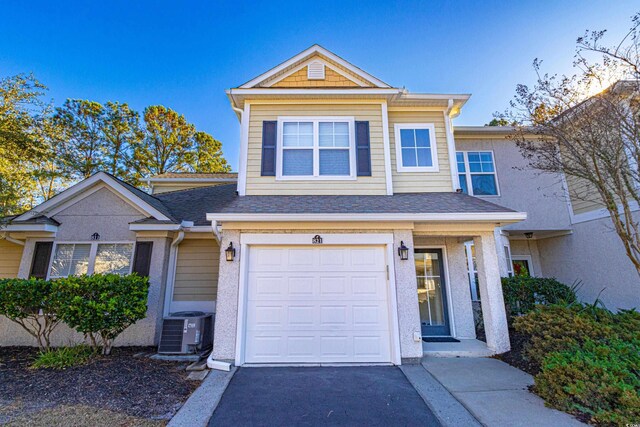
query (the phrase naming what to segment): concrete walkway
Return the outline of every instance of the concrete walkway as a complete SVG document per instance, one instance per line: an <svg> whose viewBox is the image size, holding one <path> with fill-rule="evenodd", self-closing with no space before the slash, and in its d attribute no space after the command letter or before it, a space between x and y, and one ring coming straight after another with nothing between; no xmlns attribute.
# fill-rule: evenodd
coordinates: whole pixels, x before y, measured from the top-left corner
<svg viewBox="0 0 640 427"><path fill-rule="evenodd" d="M532 376L497 359L483 358L436 358L426 357L421 364L431 374L485 426L555 426L553 427L585 425L568 414L544 406L544 401L534 394L528 391L528 387L534 383Z"/></svg>

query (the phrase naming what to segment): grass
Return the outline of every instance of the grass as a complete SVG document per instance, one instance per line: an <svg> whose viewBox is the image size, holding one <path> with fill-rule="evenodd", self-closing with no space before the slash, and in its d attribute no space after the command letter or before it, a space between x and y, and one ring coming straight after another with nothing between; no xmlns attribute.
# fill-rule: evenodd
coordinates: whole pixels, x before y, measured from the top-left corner
<svg viewBox="0 0 640 427"><path fill-rule="evenodd" d="M136 417L104 409L81 405L62 405L52 408L48 408L27 414L13 419L6 424L7 427L21 427L25 426L32 427L66 426L83 427L109 426L130 427L158 427L166 425L166 420L153 420Z"/></svg>
<svg viewBox="0 0 640 427"><path fill-rule="evenodd" d="M96 353L91 347L84 345L77 345L79 346L63 347L40 352L31 367L35 369L49 368L61 370L68 368L87 364Z"/></svg>

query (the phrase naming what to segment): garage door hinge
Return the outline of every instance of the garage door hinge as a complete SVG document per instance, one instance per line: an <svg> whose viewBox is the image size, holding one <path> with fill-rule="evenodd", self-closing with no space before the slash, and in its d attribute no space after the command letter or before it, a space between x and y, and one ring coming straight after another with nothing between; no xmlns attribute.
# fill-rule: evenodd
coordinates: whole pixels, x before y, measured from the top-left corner
<svg viewBox="0 0 640 427"><path fill-rule="evenodd" d="M387 280L390 280L389 266L387 264L386 269Z"/></svg>

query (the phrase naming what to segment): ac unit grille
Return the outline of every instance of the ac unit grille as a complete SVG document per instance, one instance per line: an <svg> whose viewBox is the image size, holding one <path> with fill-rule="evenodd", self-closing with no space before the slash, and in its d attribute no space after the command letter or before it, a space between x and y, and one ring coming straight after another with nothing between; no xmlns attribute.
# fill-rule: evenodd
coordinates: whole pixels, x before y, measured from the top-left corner
<svg viewBox="0 0 640 427"><path fill-rule="evenodd" d="M164 319L159 348L158 349L159 353L182 353L182 344L184 323L184 319Z"/></svg>

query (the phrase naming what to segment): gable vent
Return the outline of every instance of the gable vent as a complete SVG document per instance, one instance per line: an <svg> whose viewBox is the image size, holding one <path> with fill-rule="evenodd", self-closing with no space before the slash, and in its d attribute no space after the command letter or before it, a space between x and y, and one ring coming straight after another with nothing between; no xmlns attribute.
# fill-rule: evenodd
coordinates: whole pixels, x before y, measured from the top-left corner
<svg viewBox="0 0 640 427"><path fill-rule="evenodd" d="M318 61L314 61L309 64L307 68L308 78L310 80L325 80L325 67L324 63Z"/></svg>

